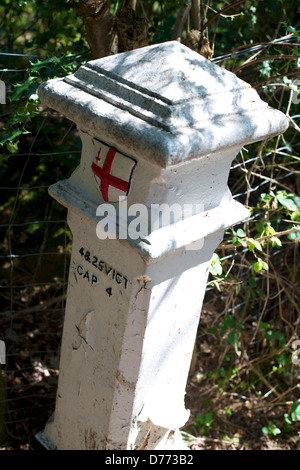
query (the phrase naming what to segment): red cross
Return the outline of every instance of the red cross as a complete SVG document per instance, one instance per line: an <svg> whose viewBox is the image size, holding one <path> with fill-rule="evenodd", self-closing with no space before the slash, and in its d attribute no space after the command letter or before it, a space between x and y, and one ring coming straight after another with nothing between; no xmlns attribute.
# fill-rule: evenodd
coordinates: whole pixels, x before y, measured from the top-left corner
<svg viewBox="0 0 300 470"><path fill-rule="evenodd" d="M127 193L128 189L128 182L110 174L112 163L116 153L116 150L110 148L107 154L102 168L95 164L94 162L91 167L95 175L100 178L101 182L100 185L100 189L103 196L104 201L108 202L108 190L110 185ZM99 160L100 148L98 155L97 160Z"/></svg>

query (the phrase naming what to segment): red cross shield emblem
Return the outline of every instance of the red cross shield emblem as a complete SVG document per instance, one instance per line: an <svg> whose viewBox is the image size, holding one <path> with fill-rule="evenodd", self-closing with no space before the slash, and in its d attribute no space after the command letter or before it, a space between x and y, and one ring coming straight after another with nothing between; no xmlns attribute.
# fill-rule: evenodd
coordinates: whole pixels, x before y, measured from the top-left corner
<svg viewBox="0 0 300 470"><path fill-rule="evenodd" d="M97 148L97 154L94 162L92 163L91 168L100 185L100 191L105 202L118 202L120 196L127 196L129 191L133 170L136 164L135 160L120 153L113 148L108 148L105 144L101 145L100 142L96 142L99 144Z"/></svg>

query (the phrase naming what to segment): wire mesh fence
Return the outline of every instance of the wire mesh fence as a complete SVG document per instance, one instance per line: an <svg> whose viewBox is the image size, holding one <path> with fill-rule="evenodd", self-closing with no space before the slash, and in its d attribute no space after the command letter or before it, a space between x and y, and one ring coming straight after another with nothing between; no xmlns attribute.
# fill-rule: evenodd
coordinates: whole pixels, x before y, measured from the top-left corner
<svg viewBox="0 0 300 470"><path fill-rule="evenodd" d="M1 233L1 283L0 287L1 313L0 321L1 339L6 345L6 363L2 365L2 374L5 380L5 386L0 388L2 434L12 442L13 447L23 443L25 435L29 437L42 417L47 420L49 409L53 404L58 371L59 346L62 327L67 281L67 274L69 258L69 238L64 211L48 198L48 184L32 185L31 171L26 178L26 168L32 160L40 159L41 155L29 154L12 156L9 166L15 174L19 185L9 187L4 185L0 187L2 210L0 229ZM42 157L54 158L49 154Z"/></svg>

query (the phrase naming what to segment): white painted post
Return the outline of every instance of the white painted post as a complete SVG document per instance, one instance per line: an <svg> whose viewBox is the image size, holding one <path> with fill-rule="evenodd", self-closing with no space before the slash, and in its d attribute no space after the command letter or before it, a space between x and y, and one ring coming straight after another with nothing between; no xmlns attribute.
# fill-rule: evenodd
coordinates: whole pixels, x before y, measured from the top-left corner
<svg viewBox="0 0 300 470"><path fill-rule="evenodd" d="M212 254L222 239L225 228L248 217L248 210L233 199L227 185L230 164L243 145L282 133L289 126L286 117L281 113L268 107L250 85L177 42L172 41L92 61L83 66L73 75L43 83L39 90L41 101L76 122L83 143L81 163L71 177L50 187L50 194L68 208L68 220L73 236L73 242L55 416L38 437L48 448L67 449L179 449L184 447L178 430L186 423L189 414L184 405L185 390ZM166 222L159 226L159 210L165 208L175 210L175 223ZM181 213L181 209L193 207L194 213Z"/></svg>

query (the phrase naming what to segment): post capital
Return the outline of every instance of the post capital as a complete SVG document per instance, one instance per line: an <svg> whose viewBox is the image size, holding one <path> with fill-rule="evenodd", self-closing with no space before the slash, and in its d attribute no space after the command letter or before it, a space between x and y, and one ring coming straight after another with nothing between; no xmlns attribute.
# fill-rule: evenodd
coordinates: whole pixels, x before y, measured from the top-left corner
<svg viewBox="0 0 300 470"><path fill-rule="evenodd" d="M42 102L58 111L77 124L79 128L87 131L94 135L102 136L103 140L127 154L138 156L154 161L165 167L233 147L238 147L283 133L288 128L288 121L285 115L279 111L271 108L261 99L255 89L232 73L208 60L175 40L164 43L106 57L88 62L71 75L46 82L39 87L39 95Z"/></svg>

